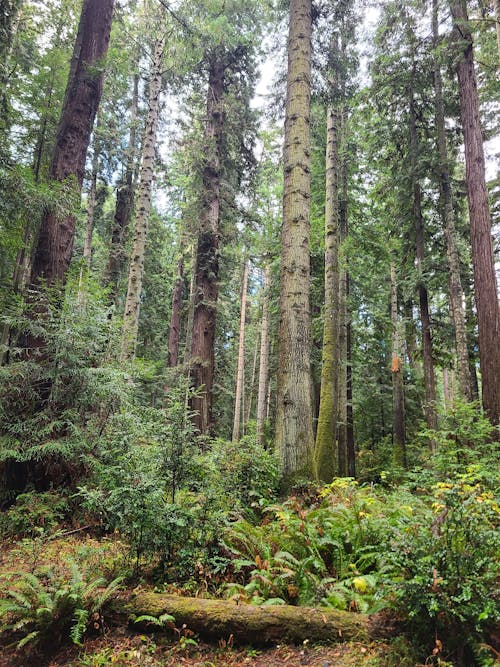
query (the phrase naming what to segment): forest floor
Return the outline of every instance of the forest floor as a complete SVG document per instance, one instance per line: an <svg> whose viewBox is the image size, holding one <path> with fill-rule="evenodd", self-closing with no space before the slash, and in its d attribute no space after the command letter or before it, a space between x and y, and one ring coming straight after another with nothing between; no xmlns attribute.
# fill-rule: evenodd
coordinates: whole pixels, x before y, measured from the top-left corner
<svg viewBox="0 0 500 667"><path fill-rule="evenodd" d="M64 645L59 649L43 653L35 647L18 649L12 637L0 636L0 667L100 667L108 664L117 667L233 667L249 665L260 667L399 667L414 665L401 657L407 652L400 641L393 645L381 642L368 644L346 643L324 646L309 645L293 646L284 644L268 648L244 647L233 645L233 638L210 645L187 633L174 638L159 634L142 634L122 627L108 629L98 636L85 639L83 646ZM99 539L80 531L75 534L45 538L26 539L4 543L0 552L0 577L14 577L21 572L32 572L39 576L48 571L64 572L70 562L76 563L82 573L96 577L104 574L108 580L125 568L130 555L127 545L117 535L109 538Z"/></svg>

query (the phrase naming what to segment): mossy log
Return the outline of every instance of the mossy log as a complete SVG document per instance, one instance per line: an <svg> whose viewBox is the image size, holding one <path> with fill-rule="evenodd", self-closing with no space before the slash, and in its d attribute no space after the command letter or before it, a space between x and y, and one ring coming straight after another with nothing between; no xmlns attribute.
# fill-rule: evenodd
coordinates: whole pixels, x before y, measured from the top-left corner
<svg viewBox="0 0 500 667"><path fill-rule="evenodd" d="M235 642L242 644L264 645L278 642L301 643L305 641L329 643L351 641L365 642L389 636L390 629L376 617L331 609L309 608L286 605L276 606L238 604L234 601L183 597L140 591L114 601L112 614L115 620L123 619L135 625L134 619L144 615L159 617L165 613L174 617L176 629L185 627L207 639L228 639L231 635Z"/></svg>

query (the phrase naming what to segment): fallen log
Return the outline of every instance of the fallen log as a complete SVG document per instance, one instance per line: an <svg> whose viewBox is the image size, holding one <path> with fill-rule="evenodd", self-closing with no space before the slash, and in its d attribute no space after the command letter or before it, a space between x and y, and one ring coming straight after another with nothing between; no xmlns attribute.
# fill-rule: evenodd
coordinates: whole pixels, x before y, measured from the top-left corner
<svg viewBox="0 0 500 667"><path fill-rule="evenodd" d="M134 619L144 616L160 617L165 614L174 616L176 629L186 628L207 639L227 639L232 636L235 642L242 644L263 645L280 642L301 643L305 641L329 643L348 641L366 642L375 639L388 637L392 630L378 617L326 608L310 608L286 605L276 606L238 604L234 601L183 597L144 591L140 591L126 597L120 597L113 602L112 616L115 621L124 620L137 627ZM150 627L156 631L159 627Z"/></svg>

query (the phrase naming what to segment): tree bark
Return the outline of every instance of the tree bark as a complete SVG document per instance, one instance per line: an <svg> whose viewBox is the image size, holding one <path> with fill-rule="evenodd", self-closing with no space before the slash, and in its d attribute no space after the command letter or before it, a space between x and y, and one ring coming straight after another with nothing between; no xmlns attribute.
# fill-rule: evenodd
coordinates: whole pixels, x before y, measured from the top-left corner
<svg viewBox="0 0 500 667"><path fill-rule="evenodd" d="M108 263L105 276L105 283L109 289L109 303L116 303L118 287L127 258L124 245L134 205L134 179L136 159L136 146L137 126L139 87L139 75L135 74L133 80L133 87L129 121L130 125L128 148L125 176L122 183L117 189L115 209Z"/></svg>
<svg viewBox="0 0 500 667"><path fill-rule="evenodd" d="M168 352L168 363L169 367L173 367L177 366L179 358L180 333L181 329L181 317L182 301L184 289L184 267L183 248L181 244L179 261L177 267L177 275L174 287L172 301L172 307L169 331Z"/></svg>
<svg viewBox="0 0 500 667"><path fill-rule="evenodd" d="M209 76L207 96L207 118L205 128L205 160L203 169L200 223L198 238L194 276L194 304L190 360L193 383L196 393L191 402L195 427L200 434L207 434L212 429L212 391L214 371L214 350L219 267L220 207L222 148L224 121L223 101L225 88L225 63L214 53L209 62Z"/></svg>
<svg viewBox="0 0 500 667"><path fill-rule="evenodd" d="M76 189L80 194L84 176L86 156L90 137L102 91L103 73L101 63L106 54L109 41L114 0L84 0L62 113L59 123L56 143L50 170L50 178L56 181L75 180ZM75 217L71 213L62 217L53 209L49 209L42 218L30 279L31 284L36 288L43 282L49 286L65 284L72 252L75 230Z"/></svg>
<svg viewBox="0 0 500 667"><path fill-rule="evenodd" d="M163 58L165 37L163 36L156 40L154 51L149 92L148 111L145 130L136 217L134 228L134 238L130 262L127 295L125 305L122 335L121 352L121 360L131 359L135 354L139 322L140 305L144 266L145 251L151 201L151 192L154 174L154 165L156 145L156 139L159 115Z"/></svg>
<svg viewBox="0 0 500 667"><path fill-rule="evenodd" d="M335 108L331 105L327 112L326 182L325 219L325 277L324 322L322 358L320 403L316 437L315 470L318 480L329 483L339 471L339 462L344 461L337 450L337 428L339 385L339 270L338 253L339 231L338 170L338 116Z"/></svg>
<svg viewBox="0 0 500 667"><path fill-rule="evenodd" d="M495 23L496 27L497 45L498 55L500 61L500 0L492 0L492 4L494 12Z"/></svg>
<svg viewBox="0 0 500 667"><path fill-rule="evenodd" d="M464 138L467 192L471 233L472 258L474 274L474 281L479 337L480 364L482 380L482 402L484 410L493 425L500 424L500 317L491 232L491 220L485 176L485 167L476 78L474 66L472 35L468 23L467 7L465 0L450 0L450 6L454 25L453 34L460 56L456 66L459 90L461 116Z"/></svg>
<svg viewBox="0 0 500 667"><path fill-rule="evenodd" d="M291 0L288 48L287 94L285 124L283 215L281 235L281 274L279 340L277 382L276 445L280 458L285 485L295 476L311 476L314 445L312 419L310 352L310 305L309 301L310 279L309 237L310 231L310 98L312 9L310 0Z"/></svg>
<svg viewBox="0 0 500 667"><path fill-rule="evenodd" d="M428 429L436 430L438 425L436 409L436 395L432 339L428 295L423 276L425 251L424 246L424 235L423 218L421 206L421 190L418 175L418 142L416 122L416 114L413 90L410 90L409 111L411 176L412 182L413 212L415 231L415 243L418 277L418 287L421 323L422 327L422 338L425 396L424 410ZM431 449L434 449L434 444L431 440Z"/></svg>
<svg viewBox="0 0 500 667"><path fill-rule="evenodd" d="M460 259L457 245L448 155L445 130L445 117L442 78L438 56L434 54L435 117L439 160L441 211L446 241L446 250L449 275L450 312L454 326L457 356L457 365L461 397L467 401L471 401L471 385L468 354L464 304L464 298L460 273ZM433 0L432 7L432 22L433 44L435 53L439 45L438 20L438 0Z"/></svg>
<svg viewBox="0 0 500 667"><path fill-rule="evenodd" d="M266 419L266 412L267 392L269 377L269 301L270 279L270 269L269 264L266 264L264 272L264 284L263 288L264 294L262 309L261 336L259 367L257 410L257 423L256 430L258 443L262 445L264 437L264 427Z"/></svg>
<svg viewBox="0 0 500 667"><path fill-rule="evenodd" d="M400 348L400 342L398 309L397 288L395 264L391 262L391 311L392 333L392 362L391 367L393 394L393 460L396 466L406 467L406 441L405 418L404 386L403 377L403 363Z"/></svg>
<svg viewBox="0 0 500 667"><path fill-rule="evenodd" d="M245 324L246 316L247 291L248 287L248 262L245 258L242 284L239 335L238 351L237 370L234 414L232 438L232 442L239 442L241 426L242 403L244 379Z"/></svg>
<svg viewBox="0 0 500 667"><path fill-rule="evenodd" d="M186 627L204 637L213 639L233 637L236 642L257 645L264 645L282 642L302 643L306 640L312 642L336 642L357 641L364 642L389 636L395 630L376 617L328 608L310 608L286 605L280 606L257 606L237 603L230 600L221 600L180 597L143 591L135 594L128 598L120 597L113 601L109 620L116 622L130 621L142 615L158 617L164 614L172 615L176 621L169 627Z"/></svg>

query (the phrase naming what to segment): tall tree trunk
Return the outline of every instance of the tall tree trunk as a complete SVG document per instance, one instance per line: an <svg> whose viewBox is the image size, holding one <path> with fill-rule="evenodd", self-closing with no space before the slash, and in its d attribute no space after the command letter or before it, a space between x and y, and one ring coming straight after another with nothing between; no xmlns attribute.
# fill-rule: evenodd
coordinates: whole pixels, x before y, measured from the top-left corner
<svg viewBox="0 0 500 667"><path fill-rule="evenodd" d="M159 115L163 58L165 37L163 36L156 40L154 51L149 92L148 110L143 145L143 150L134 234L133 246L130 261L127 295L125 305L122 335L121 354L122 361L134 357L137 338L144 266L145 250L151 202L151 192L154 174L154 165L156 145L156 139Z"/></svg>
<svg viewBox="0 0 500 667"><path fill-rule="evenodd" d="M83 6L61 118L59 122L56 144L50 170L50 176L52 180L62 181L74 177L80 193L83 182L86 156L90 137L102 91L103 72L100 66L108 47L114 0L85 0ZM64 285L71 258L75 228L75 219L73 215L67 215L61 218L53 208L45 213L42 220L31 275L31 284L37 286L43 279L49 286L57 284Z"/></svg>
<svg viewBox="0 0 500 667"><path fill-rule="evenodd" d="M242 428L242 434L245 435L247 425L251 418L255 383L256 375L257 363L257 359L259 347L259 339L257 335L256 337L254 347L253 359L251 376L249 386L248 398L244 401L245 405L244 416L244 420Z"/></svg>
<svg viewBox="0 0 500 667"><path fill-rule="evenodd" d="M413 90L410 90L410 102L409 106L410 120L410 149L411 171L413 198L413 212L415 231L415 241L418 276L419 283L418 287L421 323L422 327L422 341L425 393L425 400L424 411L428 428L435 430L438 425L436 409L436 393L432 343L431 324L427 289L424 283L423 273L424 267L424 235L423 218L421 204L421 190L418 177L418 142L416 122L416 114ZM434 443L431 441L431 448L434 449Z"/></svg>
<svg viewBox="0 0 500 667"><path fill-rule="evenodd" d="M400 341L396 273L395 264L391 261L391 311L392 333L392 360L391 367L393 394L393 461L398 466L406 467L406 442L405 419L404 385L403 378L403 366Z"/></svg>
<svg viewBox="0 0 500 667"><path fill-rule="evenodd" d="M445 116L441 70L438 56L434 55L434 64L435 115L439 160L441 211L445 230L447 261L449 272L449 288L451 317L454 325L457 355L457 365L461 395L464 400L471 401L471 386L468 355L463 291L461 282L459 253L457 245L452 196L450 172L445 130ZM438 0L433 0L432 7L432 20L433 46L436 53L440 42L438 30Z"/></svg>
<svg viewBox="0 0 500 667"><path fill-rule="evenodd" d="M168 366L173 367L177 366L179 357L180 333L181 329L181 317L182 301L184 289L184 266L183 247L181 243L180 254L177 267L177 275L173 290L171 315L169 331L168 352Z"/></svg>
<svg viewBox="0 0 500 667"><path fill-rule="evenodd" d="M468 198L475 294L479 336L480 365L482 380L482 401L484 410L494 426L500 423L500 317L491 232L491 218L486 185L483 143L480 120L478 95L473 55L473 43L468 21L466 4L464 0L449 0L454 26L454 36L460 56L456 66L459 89L461 115L464 138L467 194Z"/></svg>
<svg viewBox="0 0 500 667"><path fill-rule="evenodd" d="M194 413L194 424L199 433L204 434L210 432L212 425L212 391L214 371L214 350L219 269L218 254L220 230L220 203L222 148L223 131L225 122L223 109L225 64L215 53L209 62L209 76L207 96L207 118L205 128L205 160L203 169L200 223L196 256L195 269L193 324L191 338L191 372L194 387L197 391L191 402L191 407Z"/></svg>
<svg viewBox="0 0 500 667"><path fill-rule="evenodd" d="M309 301L310 275L309 239L310 231L310 99L312 11L311 0L290 0L287 88L285 123L283 215L281 237L281 274L279 340L277 379L276 444L279 453L285 486L296 476L311 475L314 444L313 435L310 354L310 305Z"/></svg>
<svg viewBox="0 0 500 667"><path fill-rule="evenodd" d="M349 293L349 277L347 269L348 263L346 252L346 244L348 232L347 199L347 113L345 103L341 107L340 120L340 140L341 150L339 156L339 359L338 426L339 476L352 476L349 471L354 463L351 459L354 453L353 443L348 442L353 433L349 426L349 411L348 404L350 399L352 404L352 395L349 399L349 384L352 380L349 375L349 338L350 316L348 303ZM345 56L345 43L342 39L342 51Z"/></svg>
<svg viewBox="0 0 500 667"><path fill-rule="evenodd" d="M245 259L241 295L240 321L238 351L237 370L234 414L232 438L232 442L239 442L241 426L242 403L244 380L244 351L246 310L248 281L248 261Z"/></svg>
<svg viewBox="0 0 500 667"><path fill-rule="evenodd" d="M270 267L267 262L264 272L264 295L262 309L261 334L258 387L256 428L258 444L263 444L264 434L264 428L266 417L266 408L267 390L269 382L269 301L270 279Z"/></svg>
<svg viewBox="0 0 500 667"><path fill-rule="evenodd" d="M324 324L322 358L320 405L316 437L316 448L315 455L316 475L319 480L329 483L338 472L339 462L345 463L345 456L340 456L336 444L339 388L339 272L338 249L339 238L338 161L338 115L334 106L330 106L327 111L326 181L325 220L325 277Z"/></svg>
<svg viewBox="0 0 500 667"><path fill-rule="evenodd" d="M90 137L102 91L103 74L101 63L107 52L111 27L114 0L84 0L70 71L49 177L57 182L74 179L77 192L81 192L85 168L85 163ZM42 283L62 288L65 284L72 253L75 230L75 216L70 213L63 215L53 208L46 211L42 218L32 266L30 281L33 289L38 290ZM28 335L23 341L30 355L34 349L45 348L45 341Z"/></svg>
<svg viewBox="0 0 500 667"><path fill-rule="evenodd" d="M127 258L124 244L133 210L134 198L134 177L136 166L136 146L137 126L139 87L139 75L135 74L133 80L133 86L129 120L130 126L125 175L123 181L117 190L115 209L108 263L105 276L105 282L109 289L109 299L110 303L116 302L118 287Z"/></svg>

